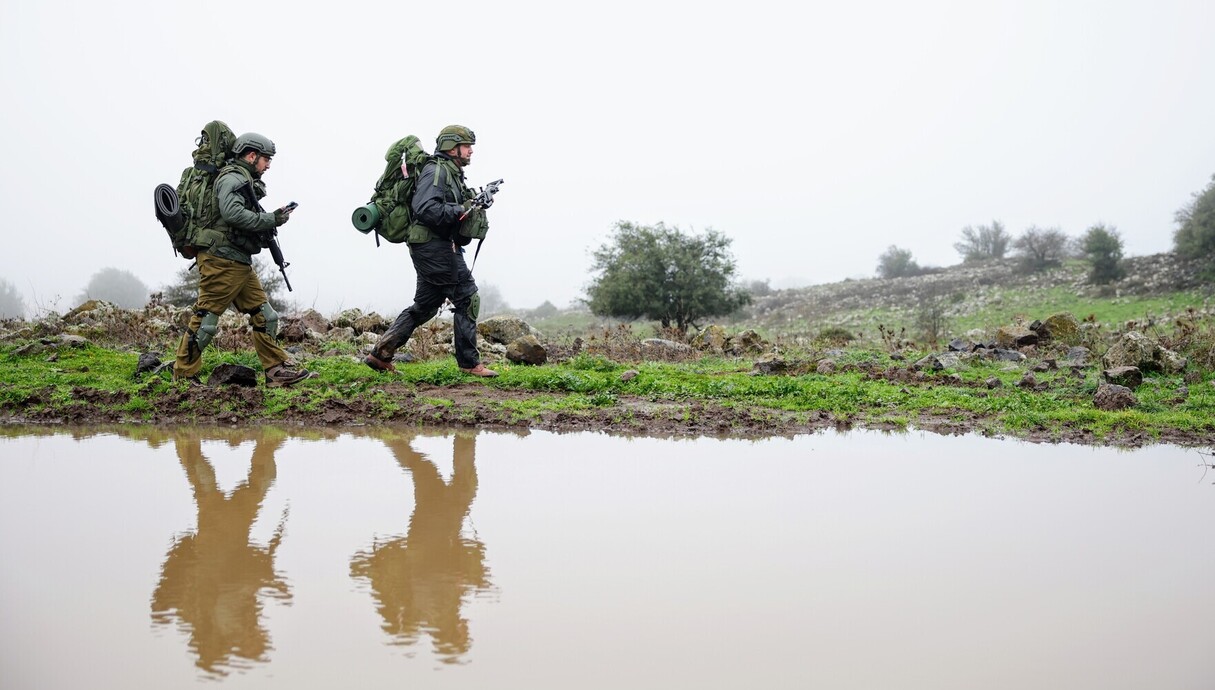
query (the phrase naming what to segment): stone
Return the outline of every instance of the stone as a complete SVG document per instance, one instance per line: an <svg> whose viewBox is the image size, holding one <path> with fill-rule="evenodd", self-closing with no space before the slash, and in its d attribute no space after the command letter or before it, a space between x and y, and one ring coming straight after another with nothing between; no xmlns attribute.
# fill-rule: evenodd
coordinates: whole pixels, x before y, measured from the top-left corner
<svg viewBox="0 0 1215 690"><path fill-rule="evenodd" d="M761 353L767 349L768 344L755 330L749 329L741 332L730 338L726 346L726 352L730 354L737 355L757 354Z"/></svg>
<svg viewBox="0 0 1215 690"><path fill-rule="evenodd" d="M635 378L640 374L636 369L627 370L620 375L620 382L626 382L630 381Z"/></svg>
<svg viewBox="0 0 1215 690"><path fill-rule="evenodd" d="M1069 345L1077 345L1083 340L1079 322L1073 314L1066 312L1062 312L1051 315L1044 320L1038 332L1049 340Z"/></svg>
<svg viewBox="0 0 1215 690"><path fill-rule="evenodd" d="M146 352L140 354L135 372L136 376L151 372L158 368L162 364L160 352Z"/></svg>
<svg viewBox="0 0 1215 690"><path fill-rule="evenodd" d="M1095 407L1102 410L1113 411L1127 409L1137 404L1137 399L1132 391L1124 386L1107 383L1101 383L1094 396L1093 403Z"/></svg>
<svg viewBox="0 0 1215 690"><path fill-rule="evenodd" d="M485 319L477 324L477 333L492 343L500 343L506 345L522 337L530 335L539 338L543 335L537 330L518 317L507 315L499 315Z"/></svg>
<svg viewBox="0 0 1215 690"><path fill-rule="evenodd" d="M1037 344L1039 338L1038 334L1023 326L1002 326L997 330L996 339L997 345L1002 348L1018 348Z"/></svg>
<svg viewBox="0 0 1215 690"><path fill-rule="evenodd" d="M1185 359L1138 331L1131 331L1124 334L1106 353L1101 361L1106 369L1129 366L1138 368L1144 371L1160 371L1170 374L1178 373L1184 369L1187 363Z"/></svg>
<svg viewBox="0 0 1215 690"><path fill-rule="evenodd" d="M836 362L831 359L823 359L818 362L816 366L816 373L823 375L832 375L836 370Z"/></svg>
<svg viewBox="0 0 1215 690"><path fill-rule="evenodd" d="M1038 382L1033 372L1026 372L1018 382L1017 386L1024 389L1035 389Z"/></svg>
<svg viewBox="0 0 1215 690"><path fill-rule="evenodd" d="M999 387L1002 385L1002 381L996 377L990 377L985 380L985 385L990 389L994 389Z"/></svg>
<svg viewBox="0 0 1215 690"><path fill-rule="evenodd" d="M249 367L241 365L224 363L217 366L213 369L206 383L211 386L228 385L238 385L248 387L256 387L258 379L257 372Z"/></svg>
<svg viewBox="0 0 1215 690"><path fill-rule="evenodd" d="M1143 374L1139 368L1131 366L1124 366L1107 369L1102 371L1102 378L1106 382L1126 387L1132 390L1143 384Z"/></svg>
<svg viewBox="0 0 1215 690"><path fill-rule="evenodd" d="M704 351L716 354L722 354L725 350L728 338L724 327L717 325L709 325L702 329L692 338L691 345L698 350Z"/></svg>
<svg viewBox="0 0 1215 690"><path fill-rule="evenodd" d="M781 356L774 354L768 354L763 356L753 364L753 370L757 373L767 375L783 374L787 372L789 367L787 361Z"/></svg>
<svg viewBox="0 0 1215 690"><path fill-rule="evenodd" d="M547 351L534 335L525 335L516 339L506 346L506 358L512 362L533 365L543 365L547 360Z"/></svg>

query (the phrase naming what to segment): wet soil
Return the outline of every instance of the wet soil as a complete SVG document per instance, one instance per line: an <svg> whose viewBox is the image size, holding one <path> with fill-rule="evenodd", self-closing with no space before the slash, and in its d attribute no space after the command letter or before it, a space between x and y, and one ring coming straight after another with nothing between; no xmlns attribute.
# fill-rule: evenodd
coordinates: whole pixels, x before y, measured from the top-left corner
<svg viewBox="0 0 1215 690"><path fill-rule="evenodd" d="M1129 430L1098 437L1088 430L1040 428L1003 433L997 419L967 412L914 415L907 424L879 419L845 419L819 410L798 413L744 406L724 406L704 401L661 401L621 395L609 406L523 414L511 408L546 394L527 391L498 389L478 383L439 386L386 383L371 392L340 398L325 389L303 389L285 410L266 413L264 388L193 386L150 397L153 407L135 413L114 408L129 401L129 395L75 387L71 403L54 403L51 388L36 393L19 405L0 406L0 424L75 425L120 424L260 426L265 424L312 427L405 426L535 429L559 432L590 431L664 437L788 437L825 430L871 429L899 433L909 428L954 436L975 433L991 436L1008 436L1031 442L1060 442L1131 447L1168 443L1184 446L1211 446L1213 441L1209 434L1170 431L1158 436Z"/></svg>

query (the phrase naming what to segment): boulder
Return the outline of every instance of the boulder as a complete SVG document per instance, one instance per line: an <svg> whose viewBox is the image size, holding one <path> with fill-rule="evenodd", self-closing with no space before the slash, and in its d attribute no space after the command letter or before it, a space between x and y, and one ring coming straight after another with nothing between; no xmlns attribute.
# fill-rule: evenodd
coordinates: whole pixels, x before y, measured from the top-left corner
<svg viewBox="0 0 1215 690"><path fill-rule="evenodd" d="M921 359L912 365L914 369L919 370L940 371L958 366L960 359L956 353L948 352L950 353L944 353L929 355Z"/></svg>
<svg viewBox="0 0 1215 690"><path fill-rule="evenodd" d="M721 355L725 350L728 338L724 327L717 325L709 325L697 333L692 339L691 344L695 349Z"/></svg>
<svg viewBox="0 0 1215 690"><path fill-rule="evenodd" d="M692 348L686 344L663 339L652 338L641 341L642 356L648 359L673 359L685 357L693 352Z"/></svg>
<svg viewBox="0 0 1215 690"><path fill-rule="evenodd" d="M759 354L768 349L768 344L755 330L749 329L743 331L728 339L725 349L728 354L736 355Z"/></svg>
<svg viewBox="0 0 1215 690"><path fill-rule="evenodd" d="M248 366L224 363L217 366L213 369L206 383L211 386L228 385L238 385L248 387L256 387L258 379L257 372Z"/></svg>
<svg viewBox="0 0 1215 690"><path fill-rule="evenodd" d="M630 381L635 378L640 374L636 369L627 370L620 375L620 382L626 382Z"/></svg>
<svg viewBox="0 0 1215 690"><path fill-rule="evenodd" d="M1096 408L1109 411L1128 409L1136 405L1137 400L1133 392L1125 386L1107 383L1101 383L1094 396L1093 403Z"/></svg>
<svg viewBox="0 0 1215 690"><path fill-rule="evenodd" d="M543 336L540 332L518 317L507 315L499 315L485 319L477 324L477 333L492 343L499 343L507 345L520 338L530 335L539 338Z"/></svg>
<svg viewBox="0 0 1215 690"><path fill-rule="evenodd" d="M525 335L516 339L506 346L506 358L513 362L534 365L543 365L547 360L547 353L544 347L534 335Z"/></svg>
<svg viewBox="0 0 1215 690"><path fill-rule="evenodd" d="M1067 312L1061 312L1050 316L1042 322L1042 326L1039 330L1039 335L1043 335L1049 340L1069 345L1077 345L1082 341L1080 325L1075 316Z"/></svg>
<svg viewBox="0 0 1215 690"><path fill-rule="evenodd" d="M306 329L320 333L324 333L328 331L331 326L330 321L314 309L308 309L298 315L298 319Z"/></svg>
<svg viewBox="0 0 1215 690"><path fill-rule="evenodd" d="M342 311L332 319L331 327L336 328L349 328L354 329L356 322L365 316L359 308L350 308Z"/></svg>
<svg viewBox="0 0 1215 690"><path fill-rule="evenodd" d="M1018 348L1037 344L1039 337L1037 333L1024 326L1016 325L1011 326L1002 326L997 330L996 339L997 345L1001 348Z"/></svg>
<svg viewBox="0 0 1215 690"><path fill-rule="evenodd" d="M383 333L388 329L389 323L386 319L377 313L372 312L363 315L355 319L352 325L356 334L370 333L379 334Z"/></svg>
<svg viewBox="0 0 1215 690"><path fill-rule="evenodd" d="M1186 367L1186 360L1138 331L1131 331L1124 334L1106 353L1101 361L1106 369L1122 367L1136 367L1143 371L1159 371L1169 374L1178 373Z"/></svg>
<svg viewBox="0 0 1215 690"><path fill-rule="evenodd" d="M1131 366L1125 366L1102 370L1102 376L1103 380L1110 383L1126 387L1132 390L1143 384L1143 374L1139 368Z"/></svg>
<svg viewBox="0 0 1215 690"><path fill-rule="evenodd" d="M781 356L774 354L766 354L756 361L753 366L754 372L758 374L770 375L774 375L787 373L789 366L787 361Z"/></svg>

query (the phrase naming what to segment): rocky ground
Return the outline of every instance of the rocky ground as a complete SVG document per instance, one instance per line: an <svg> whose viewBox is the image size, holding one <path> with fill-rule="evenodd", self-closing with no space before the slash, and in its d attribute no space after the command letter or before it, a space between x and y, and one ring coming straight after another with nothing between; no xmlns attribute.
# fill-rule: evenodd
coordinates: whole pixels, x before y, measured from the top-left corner
<svg viewBox="0 0 1215 690"><path fill-rule="evenodd" d="M587 430L674 436L784 436L851 427L855 419L821 412L797 413L703 400L672 402L619 394L610 406L520 416L511 410L544 394L469 381L441 385L404 383L385 375L383 383L364 393L334 398L311 381L303 384L285 409L267 413L267 393L262 386L227 385L176 387L146 396L151 407L136 415L122 411L135 393L74 386L72 404L49 404L57 392L50 386L15 403L0 404L0 424L273 424L346 426L368 424L449 425L577 431ZM757 376L781 376L859 371L868 379L912 387L946 386L967 388L972 396L998 395L999 380L965 380L955 372L971 363L1002 362L1024 374L1015 385L1024 390L1054 394L1042 377L1064 380L1057 372L1099 374L1101 383L1091 401L1098 410L1134 409L1143 371L1164 372L1178 379L1177 401L1185 401L1189 385L1210 386L1209 367L1188 367L1184 357L1139 333L1122 333L1117 341L1096 342L1099 334L1067 313L1026 324L1010 324L991 334L970 333L937 352L905 359L899 351L883 353L890 366L857 365L846 350L824 345L794 354L746 329L732 334L720 326L708 326L685 341L634 337L627 326L553 343L520 318L495 316L480 322L478 346L487 362L538 365L563 362L581 353L600 355L615 362L692 361L704 356L735 358ZM32 322L0 322L0 344L12 355L54 361L62 350L89 344L141 354L141 376L170 354L189 317L189 310L154 301L140 310L122 310L104 302L88 302L61 316L52 314ZM1077 291L1091 289L1074 268L1023 276L1012 263L997 263L896 280L852 281L780 293L757 301L753 309L771 319L812 318L829 307L835 312L853 305L897 305L926 290L961 290L980 299L989 291L1023 284L1072 285ZM280 340L301 361L326 357L359 360L389 324L386 318L352 309L328 318L312 310L282 317ZM1152 292L1194 288L1197 271L1165 254L1133 260L1127 279L1108 290ZM1188 446L1213 444L1208 431L1120 432L1098 439L1083 429L1020 430L1016 436L1029 440L1138 445L1168 441ZM994 420L968 413L939 414L912 411L905 417L908 426L940 433L998 433ZM399 364L451 356L450 322L436 321L421 329L398 356ZM242 315L228 312L221 321L220 350L248 349L247 326ZM879 421L861 422L872 429L902 428ZM386 412L384 399L396 402Z"/></svg>

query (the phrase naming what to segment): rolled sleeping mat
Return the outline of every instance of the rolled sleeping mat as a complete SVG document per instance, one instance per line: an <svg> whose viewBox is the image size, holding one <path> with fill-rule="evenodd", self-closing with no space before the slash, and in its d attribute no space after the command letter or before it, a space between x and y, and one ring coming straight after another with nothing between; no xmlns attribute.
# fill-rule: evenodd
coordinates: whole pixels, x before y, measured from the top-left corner
<svg viewBox="0 0 1215 690"><path fill-rule="evenodd" d="M352 215L352 223L356 229L365 234L370 232L380 224L381 216L380 212L375 203L369 203L365 205L357 208Z"/></svg>
<svg viewBox="0 0 1215 690"><path fill-rule="evenodd" d="M154 203L157 218L169 233L175 234L184 228L186 222L181 210L179 200L175 188L167 184L160 184L154 190Z"/></svg>

